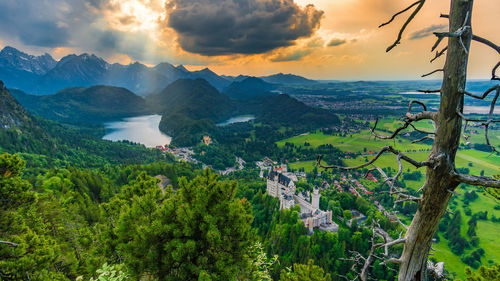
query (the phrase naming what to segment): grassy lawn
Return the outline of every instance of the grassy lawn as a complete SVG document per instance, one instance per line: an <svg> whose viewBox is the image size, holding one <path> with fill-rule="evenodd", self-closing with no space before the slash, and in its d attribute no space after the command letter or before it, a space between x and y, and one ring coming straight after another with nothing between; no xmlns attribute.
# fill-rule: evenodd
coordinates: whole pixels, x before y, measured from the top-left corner
<svg viewBox="0 0 500 281"><path fill-rule="evenodd" d="M445 261L445 269L456 274L457 278L463 279L465 275L465 266L462 262L459 257L454 254L450 249L447 244L447 240L443 236L442 234L439 234L440 240L439 244L434 244L433 247L436 250L431 257L434 257L438 261Z"/></svg>
<svg viewBox="0 0 500 281"><path fill-rule="evenodd" d="M316 165L316 161L312 160L310 161L303 161L299 162L289 163L288 166L290 169L299 170L300 168L304 168L305 172L311 172L314 168L315 163Z"/></svg>
<svg viewBox="0 0 500 281"><path fill-rule="evenodd" d="M293 137L283 140L277 142L277 146L281 147L285 145L285 143L292 143L297 146L302 146L307 142L313 147L325 144L331 144L343 151L359 152L363 152L365 149L369 151L374 151L385 145L391 145L395 148L406 152L416 150L416 151L430 148L429 146L424 144L412 144L409 140L401 138L393 141L374 139L368 130L365 130L357 134L349 136L335 136L325 135L320 132L316 132Z"/></svg>

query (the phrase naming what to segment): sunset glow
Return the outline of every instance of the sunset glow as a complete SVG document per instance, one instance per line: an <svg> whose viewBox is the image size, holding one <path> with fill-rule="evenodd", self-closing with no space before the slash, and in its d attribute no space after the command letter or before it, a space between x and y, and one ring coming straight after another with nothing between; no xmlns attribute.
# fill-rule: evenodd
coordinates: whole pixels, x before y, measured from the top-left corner
<svg viewBox="0 0 500 281"><path fill-rule="evenodd" d="M384 51L394 40L408 14L401 15L390 25L379 29L378 25L387 20L396 12L407 6L412 1L352 0L333 1L329 0L285 0L281 1L259 0L232 1L186 0L125 0L83 1L84 5L77 1L56 0L54 4L60 8L54 10L42 3L36 12L54 19L55 28L67 36L66 40L34 40L21 33L30 29L30 24L20 31L3 29L0 33L0 41L4 45L12 45L38 53L48 52L58 57L71 51L93 53L120 63L139 61L153 65L164 61L176 64L196 65L210 68L221 74L237 74L262 75L277 72L291 72L317 79L384 79L389 76L395 79L415 79L435 66L428 64L432 54L428 51L434 42L432 31L446 29L447 21L438 16L449 9L447 1L428 1L421 13L410 25L404 33L402 43L389 54ZM474 30L496 42L500 41L500 34L495 26L488 24L485 20L500 15L500 6L495 1L477 0L473 17ZM495 56L494 52L476 44L472 45L470 72L472 78L486 78Z"/></svg>

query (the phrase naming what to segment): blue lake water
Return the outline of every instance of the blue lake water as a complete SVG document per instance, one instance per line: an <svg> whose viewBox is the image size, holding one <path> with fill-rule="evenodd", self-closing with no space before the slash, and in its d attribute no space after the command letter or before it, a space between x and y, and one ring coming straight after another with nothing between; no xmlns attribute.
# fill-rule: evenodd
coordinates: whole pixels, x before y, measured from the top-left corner
<svg viewBox="0 0 500 281"><path fill-rule="evenodd" d="M132 142L144 144L147 147L154 147L156 146L170 144L171 140L171 137L164 134L159 130L158 126L161 119L161 115L145 115L147 116L142 116L126 118L120 121L106 123L104 126L106 130L106 134L103 139L114 141L127 140Z"/></svg>
<svg viewBox="0 0 500 281"><path fill-rule="evenodd" d="M233 117L221 123L217 124L217 126L224 126L229 125L234 123L247 122L252 120L256 118L253 116L247 115L243 115L245 116L239 116Z"/></svg>

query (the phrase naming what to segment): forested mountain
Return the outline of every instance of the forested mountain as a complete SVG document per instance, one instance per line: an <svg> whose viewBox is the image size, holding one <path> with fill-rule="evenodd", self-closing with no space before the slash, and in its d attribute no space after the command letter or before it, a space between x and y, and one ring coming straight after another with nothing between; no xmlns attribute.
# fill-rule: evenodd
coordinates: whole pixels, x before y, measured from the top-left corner
<svg viewBox="0 0 500 281"><path fill-rule="evenodd" d="M291 74L287 74L279 73L273 75L258 77L265 81L269 83L282 84L289 84L291 85L296 84L300 85L301 84L316 84L319 82L312 80L297 75Z"/></svg>
<svg viewBox="0 0 500 281"><path fill-rule="evenodd" d="M124 163L149 163L154 161L170 159L168 155L164 156L159 151L147 149L144 146L121 142L114 142L102 140L78 129L73 128L38 117L30 115L12 96L1 82L0 93L0 152L22 153L26 159L30 159L29 164L41 167L66 166L67 165L83 167L90 167L103 165L107 163L119 164ZM96 135L102 134L100 132L91 132Z"/></svg>
<svg viewBox="0 0 500 281"><path fill-rule="evenodd" d="M238 100L247 100L259 97L272 96L277 94L272 93L271 91L277 88L277 85L265 82L261 79L254 77L249 77L242 80L232 82L224 91L224 93L233 99Z"/></svg>
<svg viewBox="0 0 500 281"><path fill-rule="evenodd" d="M222 94L208 82L203 79L179 79L165 88L157 94L150 95L146 99L148 105L159 113L164 114L169 114L182 112L187 114L194 119L200 119L207 118L213 120L221 120L226 117L230 116L231 107L231 103L228 97Z"/></svg>
<svg viewBox="0 0 500 281"><path fill-rule="evenodd" d="M13 127L17 127L27 125L32 122L24 108L16 102L16 100L11 96L9 92L6 88L2 81L0 81L0 129L9 129Z"/></svg>
<svg viewBox="0 0 500 281"><path fill-rule="evenodd" d="M126 117L135 116L148 113L149 111L146 107L145 100L124 88L108 86L93 86L88 88L80 87L66 88L52 95L30 95L18 90L12 90L13 96L26 108L32 113L48 119L65 123L81 125L97 124Z"/></svg>
<svg viewBox="0 0 500 281"><path fill-rule="evenodd" d="M190 79L180 79L171 84L159 93L148 96L146 99L148 106L160 114L162 114L162 119L160 123L160 130L174 137L174 143L186 144L190 145L198 141L201 135L211 132L215 129L215 122L220 122L231 116L234 111L232 103L228 97L222 94L205 80L201 79L192 80Z"/></svg>
<svg viewBox="0 0 500 281"><path fill-rule="evenodd" d="M162 115L162 120L160 124L160 129L169 135L173 136L173 144L188 146L198 142L202 134L212 134L216 129L215 124L231 117L246 114L254 115L258 121L270 124L290 125L300 127L314 128L338 124L339 120L337 116L325 110L313 108L287 95L279 95L269 92L277 86L256 78L247 78L240 82L233 82L224 95L204 79L181 79L176 81L157 94L153 94L146 97L146 102L149 108Z"/></svg>
<svg viewBox="0 0 500 281"><path fill-rule="evenodd" d="M277 95L278 96L257 100L256 103L249 105L252 107L257 119L267 123L271 123L298 126L323 127L327 127L333 125L338 124L340 120L337 115L323 109L315 108L310 107L288 95L284 94Z"/></svg>

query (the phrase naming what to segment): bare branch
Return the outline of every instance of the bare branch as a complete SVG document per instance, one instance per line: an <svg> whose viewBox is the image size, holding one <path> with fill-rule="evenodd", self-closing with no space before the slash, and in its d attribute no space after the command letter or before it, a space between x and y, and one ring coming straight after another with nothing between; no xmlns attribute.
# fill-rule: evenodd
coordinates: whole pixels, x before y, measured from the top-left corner
<svg viewBox="0 0 500 281"><path fill-rule="evenodd" d="M426 77L438 72L444 72L444 69L437 69L433 71L423 75L420 77Z"/></svg>
<svg viewBox="0 0 500 281"><path fill-rule="evenodd" d="M387 179L386 181L388 180L392 180L390 181L395 182L402 173L403 169L403 166L401 160L401 154L398 154L397 158L398 166L398 171L395 176L391 179Z"/></svg>
<svg viewBox="0 0 500 281"><path fill-rule="evenodd" d="M434 134L435 136L435 132L430 132L422 130L417 128L412 124L409 125L415 130L415 131L426 134Z"/></svg>
<svg viewBox="0 0 500 281"><path fill-rule="evenodd" d="M0 241L0 244L4 244L8 245L12 247L16 247L19 245L17 244L12 242L6 241Z"/></svg>
<svg viewBox="0 0 500 281"><path fill-rule="evenodd" d="M411 6L393 16L393 18L385 24L381 25L383 26L390 23L396 16L400 14L405 12L410 9L414 6L416 6L415 10L412 13L405 22L401 28L398 34L397 38L393 44L389 46L386 50L386 53L390 51L399 44L400 44L401 39L404 32L407 27L419 12L425 3L425 0L419 0L411 5Z"/></svg>
<svg viewBox="0 0 500 281"><path fill-rule="evenodd" d="M469 92L464 91L463 93L466 95L474 98L483 100L484 99L492 92L496 90L498 92L500 89L500 85L494 85L488 89L481 95L476 95Z"/></svg>
<svg viewBox="0 0 500 281"><path fill-rule="evenodd" d="M492 152L498 152L496 148L490 142L488 134L490 124L493 123L500 122L500 120L494 120L493 117L494 111L496 104L497 101L500 95L500 85L496 85L494 86L493 86L487 90L481 96L472 94L472 93L465 92L463 93L467 95L473 97L477 99L485 99L491 92L496 91L495 95L490 105L490 109L487 120L479 120L481 121L473 120L469 119L459 112L458 111L459 116L466 120L466 125L468 121L481 122L483 123L481 125L485 127L485 139L487 144L492 150Z"/></svg>
<svg viewBox="0 0 500 281"><path fill-rule="evenodd" d="M386 260L379 264L386 265L389 263L401 264L403 262L399 259L393 258L389 258L391 259Z"/></svg>
<svg viewBox="0 0 500 281"><path fill-rule="evenodd" d="M427 261L427 268L430 272L435 278L440 279L444 278L444 262L439 262L434 265L431 261Z"/></svg>
<svg viewBox="0 0 500 281"><path fill-rule="evenodd" d="M416 140L414 140L410 143L416 143L421 142L427 140L434 140L434 138L430 136L425 136L421 138Z"/></svg>
<svg viewBox="0 0 500 281"><path fill-rule="evenodd" d="M431 52L435 50L439 45L441 42L445 37L445 36L436 35L437 37L437 39L434 45L432 46L431 51Z"/></svg>
<svg viewBox="0 0 500 281"><path fill-rule="evenodd" d="M418 92L427 93L440 93L441 91L441 89L437 90L418 90Z"/></svg>
<svg viewBox="0 0 500 281"><path fill-rule="evenodd" d="M433 46L431 50L432 51L434 51L439 45L444 38L459 38L460 43L464 51L464 52L468 54L468 50L464 44L462 38L462 37L466 31L470 30L470 26L466 26L464 25L458 30L454 32L435 32L434 34L437 38L436 42Z"/></svg>
<svg viewBox="0 0 500 281"><path fill-rule="evenodd" d="M496 71L500 66L500 62L498 62L495 66L492 71L492 76L491 80L499 80L500 82L500 77L496 75Z"/></svg>
<svg viewBox="0 0 500 281"><path fill-rule="evenodd" d="M464 174L460 174L456 172L455 171L452 175L454 179L455 180L459 182L471 185L477 186L481 186L495 188L500 188L500 180L482 176L468 175Z"/></svg>
<svg viewBox="0 0 500 281"><path fill-rule="evenodd" d="M489 123L485 124L485 137L486 143L492 150L492 152L498 152L497 150L490 142L488 134L489 128Z"/></svg>
<svg viewBox="0 0 500 281"><path fill-rule="evenodd" d="M422 199L421 198L413 196L410 195L405 192L407 191L403 189L395 186L395 182L397 178L402 172L402 167L401 162L399 157L398 158L399 169L398 172L395 177L389 178L387 175L383 170L378 167L376 167L376 168L385 180L383 182L388 184L390 188L389 193L391 196L396 195L396 198L394 202L394 208L395 208L397 204L402 202L409 201L418 202ZM404 226L400 221L399 222Z"/></svg>
<svg viewBox="0 0 500 281"><path fill-rule="evenodd" d="M482 43L490 47L500 54L500 46L499 46L488 40L479 36L475 35L473 35L472 38L472 40Z"/></svg>
<svg viewBox="0 0 500 281"><path fill-rule="evenodd" d="M432 51L434 51L439 45L441 41L445 38L450 37L459 38L459 41L465 53L468 54L468 50L463 41L462 37L467 31L471 30L471 27L467 24L470 18L470 10L469 10L466 15L465 19L462 25L459 29L454 32L435 32L434 35L438 37L436 42L433 46L431 50Z"/></svg>
<svg viewBox="0 0 500 281"><path fill-rule="evenodd" d="M500 46L486 39L476 35L472 35L472 40L482 43L490 47L498 53L500 54ZM500 80L500 77L496 76L496 71L499 66L500 66L500 62L498 62L492 70L492 76L491 80Z"/></svg>
<svg viewBox="0 0 500 281"><path fill-rule="evenodd" d="M404 130L410 126L412 122L414 122L424 120L434 120L436 114L435 112L425 111L414 114L413 114L408 111L404 119L404 124L396 129L391 135L387 136L382 136L375 133L375 130L378 123L378 117L375 123L373 128L371 130L372 136L373 134L376 138L383 139L394 139L400 132ZM411 110L412 104L416 103L420 104L426 109L425 105L423 103L416 101L411 101L408 110Z"/></svg>
<svg viewBox="0 0 500 281"><path fill-rule="evenodd" d="M388 21L379 25L379 29L380 28L391 23L397 16L403 13L404 13L421 2L420 0L418 1L417 1L401 11L393 15L391 19Z"/></svg>
<svg viewBox="0 0 500 281"><path fill-rule="evenodd" d="M465 124L463 129L463 133L462 135L465 141L466 139L466 141L470 138L468 137L470 136L466 135L466 131L468 126L468 122L469 121L465 120Z"/></svg>
<svg viewBox="0 0 500 281"><path fill-rule="evenodd" d="M487 123L485 122L494 123L500 123L500 120L492 120L490 121L482 119L474 119L467 117L461 113L462 112L457 111L457 114L463 119L469 122L478 122Z"/></svg>
<svg viewBox="0 0 500 281"><path fill-rule="evenodd" d="M322 155L318 155L317 161L317 165L322 168L326 169L330 169L351 170L360 169L368 166L372 164L385 152L390 152L396 155L401 155L401 159L409 163L418 168L426 166L433 166L435 162L423 161L417 161L405 155L391 146L384 146L375 156L373 159L368 162L358 166L349 167L345 167L336 165L332 165L326 166L321 163Z"/></svg>
<svg viewBox="0 0 500 281"><path fill-rule="evenodd" d="M415 100L413 100L409 102L408 111L406 112L411 112L411 110L413 106L414 103L421 105L423 107L424 111L427 111L427 109L426 105L422 102Z"/></svg>
<svg viewBox="0 0 500 281"><path fill-rule="evenodd" d="M452 190L447 190L448 192L452 194L457 196L461 196L461 194Z"/></svg>
<svg viewBox="0 0 500 281"><path fill-rule="evenodd" d="M440 17L443 18L449 18L449 15L447 14L440 14Z"/></svg>
<svg viewBox="0 0 500 281"><path fill-rule="evenodd" d="M447 51L448 47L447 45L446 47L445 47L440 51L436 51L436 54L434 58L432 59L431 59L430 63L431 63L440 57Z"/></svg>

